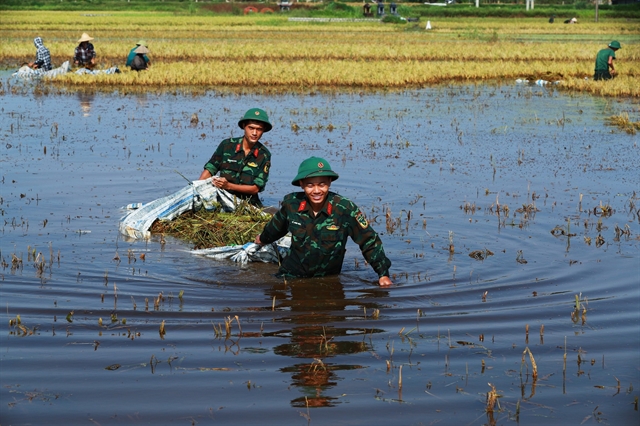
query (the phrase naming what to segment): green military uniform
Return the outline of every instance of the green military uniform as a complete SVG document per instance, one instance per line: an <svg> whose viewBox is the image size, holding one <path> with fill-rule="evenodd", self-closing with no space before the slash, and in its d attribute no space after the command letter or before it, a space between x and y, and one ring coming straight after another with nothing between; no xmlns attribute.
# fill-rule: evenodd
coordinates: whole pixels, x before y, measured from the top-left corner
<svg viewBox="0 0 640 426"><path fill-rule="evenodd" d="M221 177L234 184L249 185L254 185L258 186L260 192L264 190L269 174L271 154L269 150L259 142L257 142L246 157L242 145L243 137L237 138L230 138L221 142L211 158L206 164L204 168L210 172L212 176L219 172ZM239 198L248 200L251 204L259 206L263 205L257 195L250 195L229 191Z"/></svg>
<svg viewBox="0 0 640 426"><path fill-rule="evenodd" d="M353 202L333 192L329 192L322 210L315 217L303 191L286 195L280 209L267 224L259 238L264 245L275 241L290 232L292 236L290 252L284 259L279 270L280 275L295 277L318 277L327 275L340 274L346 250L347 237L351 237L360 248L365 259L381 277L388 276L391 262L386 256L379 236L368 223L365 217Z"/></svg>
<svg viewBox="0 0 640 426"><path fill-rule="evenodd" d="M609 64L608 66L609 57L615 58L615 51L609 48L600 50L597 54L595 64L595 69L594 80L605 79L603 80L611 79L612 77L609 71Z"/></svg>
<svg viewBox="0 0 640 426"><path fill-rule="evenodd" d="M613 60L617 59L616 58L615 51L621 48L620 42L613 40L608 44L608 48L600 50L597 54L595 63L595 67L594 80L608 80L612 78L612 76L609 70L609 57ZM613 66L610 67L613 69Z"/></svg>

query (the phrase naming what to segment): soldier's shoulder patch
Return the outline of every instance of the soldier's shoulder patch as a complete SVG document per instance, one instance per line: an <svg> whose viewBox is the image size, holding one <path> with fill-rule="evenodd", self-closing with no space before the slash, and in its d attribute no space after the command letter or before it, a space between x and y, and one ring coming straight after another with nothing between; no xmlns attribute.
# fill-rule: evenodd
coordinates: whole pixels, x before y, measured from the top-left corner
<svg viewBox="0 0 640 426"><path fill-rule="evenodd" d="M340 229L337 225L333 224L334 225L330 225L326 227L326 229L332 231L336 231Z"/></svg>
<svg viewBox="0 0 640 426"><path fill-rule="evenodd" d="M257 164L255 162L250 162L246 164L250 167L255 167L253 168L257 167Z"/></svg>
<svg viewBox="0 0 640 426"><path fill-rule="evenodd" d="M264 173L269 173L270 166L270 162L267 162L264 167Z"/></svg>
<svg viewBox="0 0 640 426"><path fill-rule="evenodd" d="M363 213L359 212L356 215L356 220L361 227L362 228L364 229L368 227L368 225L369 225L367 220Z"/></svg>

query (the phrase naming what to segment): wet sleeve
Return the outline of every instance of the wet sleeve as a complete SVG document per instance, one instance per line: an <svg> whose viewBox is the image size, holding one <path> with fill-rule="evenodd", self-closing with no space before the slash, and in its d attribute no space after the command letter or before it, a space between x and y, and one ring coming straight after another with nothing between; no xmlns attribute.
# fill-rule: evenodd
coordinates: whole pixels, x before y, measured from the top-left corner
<svg viewBox="0 0 640 426"><path fill-rule="evenodd" d="M391 261L386 256L381 240L375 230L371 227L363 213L359 210L355 204L351 203L351 211L349 216L350 226L352 233L351 237L355 243L359 246L364 258L373 268L379 277L385 276L389 276L389 269L391 265Z"/></svg>
<svg viewBox="0 0 640 426"><path fill-rule="evenodd" d="M288 222L287 208L283 202L281 207L274 215L271 219L265 226L260 236L260 239L263 244L269 244L281 238L287 234L289 221Z"/></svg>

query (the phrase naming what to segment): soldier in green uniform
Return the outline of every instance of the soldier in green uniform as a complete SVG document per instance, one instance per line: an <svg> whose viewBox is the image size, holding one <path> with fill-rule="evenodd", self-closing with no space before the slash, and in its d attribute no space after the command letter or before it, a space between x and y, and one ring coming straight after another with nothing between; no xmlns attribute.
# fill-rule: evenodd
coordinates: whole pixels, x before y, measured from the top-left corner
<svg viewBox="0 0 640 426"><path fill-rule="evenodd" d="M614 68L613 61L616 57L615 52L622 47L619 42L615 40L608 44L608 48L600 50L597 54L596 58L595 67L594 80L610 80L616 73Z"/></svg>
<svg viewBox="0 0 640 426"><path fill-rule="evenodd" d="M328 162L324 158L312 157L302 161L292 185L301 187L304 192L296 192L286 195L279 210L265 226L262 232L254 241L258 244L270 244L290 232L292 237L290 251L281 263L279 275L291 277L318 277L340 273L345 254L348 236L359 246L365 259L374 269L379 277L379 285L386 286L393 284L388 274L392 262L386 257L380 238L369 224L365 216L353 202L329 190L332 181L338 179L338 174L333 172Z"/></svg>
<svg viewBox="0 0 640 426"><path fill-rule="evenodd" d="M199 178L201 180L214 176L212 184L218 188L226 190L243 200L247 200L251 204L259 207L263 206L257 194L264 190L269 174L271 153L259 140L264 133L271 130L272 126L265 111L258 108L254 108L247 111L237 124L245 132L243 137L225 139L219 145L209 161L205 164L204 169Z"/></svg>

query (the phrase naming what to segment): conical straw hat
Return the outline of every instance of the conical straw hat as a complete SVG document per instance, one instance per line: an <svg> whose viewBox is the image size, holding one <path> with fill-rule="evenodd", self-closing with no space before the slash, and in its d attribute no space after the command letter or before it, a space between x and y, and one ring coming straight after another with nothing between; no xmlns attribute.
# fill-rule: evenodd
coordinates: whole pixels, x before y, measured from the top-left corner
<svg viewBox="0 0 640 426"><path fill-rule="evenodd" d="M95 38L90 37L87 33L83 33L81 37L78 41L79 43L92 40Z"/></svg>

